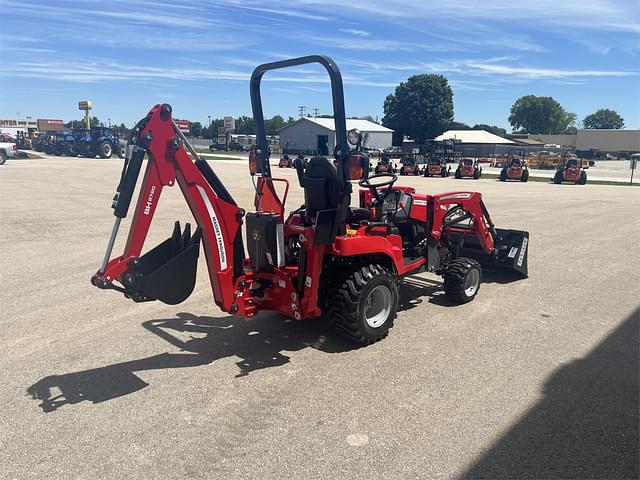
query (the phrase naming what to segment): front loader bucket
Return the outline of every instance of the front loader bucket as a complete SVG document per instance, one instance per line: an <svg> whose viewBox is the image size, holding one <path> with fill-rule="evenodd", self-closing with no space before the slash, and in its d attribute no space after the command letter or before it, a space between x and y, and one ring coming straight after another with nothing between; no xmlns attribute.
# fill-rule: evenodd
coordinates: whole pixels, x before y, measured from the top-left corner
<svg viewBox="0 0 640 480"><path fill-rule="evenodd" d="M124 282L127 295L135 301L146 301L156 299L171 305L180 303L190 296L195 286L197 265L201 235L200 228L196 229L195 234L191 235L189 223L185 224L185 230L181 234L179 222L175 222L173 235L138 259L138 263L132 266L132 272L125 275Z"/></svg>
<svg viewBox="0 0 640 480"><path fill-rule="evenodd" d="M484 252L477 238L478 237L466 237L461 247L458 252L458 256L462 256L475 259L481 263L484 267L501 269L515 272L525 277L528 277L528 254L529 232L520 230L505 229L495 228L496 235L494 241L496 250L493 255L489 255Z"/></svg>

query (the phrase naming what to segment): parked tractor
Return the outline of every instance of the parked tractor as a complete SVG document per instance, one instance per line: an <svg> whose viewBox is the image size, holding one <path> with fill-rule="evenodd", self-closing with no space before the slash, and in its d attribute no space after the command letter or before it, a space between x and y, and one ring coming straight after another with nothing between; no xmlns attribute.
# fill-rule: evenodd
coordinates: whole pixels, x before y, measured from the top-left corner
<svg viewBox="0 0 640 480"><path fill-rule="evenodd" d="M392 162L389 154L382 153L378 162L375 168L375 174L393 174L396 172L396 168Z"/></svg>
<svg viewBox="0 0 640 480"><path fill-rule="evenodd" d="M574 155L564 159L559 165L555 173L553 180L554 184L560 184L564 182L585 185L587 182L587 172L583 169L582 160Z"/></svg>
<svg viewBox="0 0 640 480"><path fill-rule="evenodd" d="M77 138L76 145L78 154L90 158L94 158L99 155L102 158L110 158L114 152L121 153L120 140L113 132L111 128L103 127L93 127L89 130L85 129L82 135Z"/></svg>
<svg viewBox="0 0 640 480"><path fill-rule="evenodd" d="M363 134L355 129L347 132L341 73L332 59L317 55L259 65L250 78L250 92L257 143L249 153L249 172L254 181L255 196L251 212L240 207L211 165L202 159L175 125L171 105L158 103L133 129L129 143L130 158L125 160L113 204L115 220L102 263L91 281L97 288L114 290L137 303L155 300L174 305L186 300L194 289L201 243L216 305L228 314L250 318L263 311L275 311L291 319L302 320L325 316L350 339L363 346L385 338L393 324L400 304L399 284L407 276L426 271L443 276L443 291L454 305L472 301L478 293L482 282L482 264L527 276L528 231L496 229L479 192L464 191L421 195L411 187L394 185L399 178L391 172L368 176L368 154L362 148ZM261 80L268 71L318 62L328 71L331 82L336 140L333 155L339 167L335 168L327 156L315 156L305 165L296 158L297 186L303 191L304 203L286 215L289 180L272 178L261 93ZM178 186L198 226L194 230L177 222L170 237L145 254L141 253L163 189ZM123 254L111 259L121 220L126 217L143 163L145 171ZM359 207L350 207L354 181L359 185Z"/></svg>
<svg viewBox="0 0 640 480"><path fill-rule="evenodd" d="M527 182L529 177L528 165L525 159L525 152L521 150L510 150L508 156L508 161L504 163L499 176L500 181L514 180L522 182Z"/></svg>
<svg viewBox="0 0 640 480"><path fill-rule="evenodd" d="M36 151L40 152L44 152L44 149L50 140L51 136L50 132L40 132L39 135L35 136L32 141L32 148Z"/></svg>
<svg viewBox="0 0 640 480"><path fill-rule="evenodd" d="M482 173L482 169L477 160L474 160L470 158L464 158L459 161L459 164L455 172L455 179L468 178L479 179Z"/></svg>
<svg viewBox="0 0 640 480"><path fill-rule="evenodd" d="M401 166L399 170L400 175L405 176L417 176L421 174L421 172L416 159L415 155L404 155L400 160Z"/></svg>
<svg viewBox="0 0 640 480"><path fill-rule="evenodd" d="M294 160L290 158L288 154L284 154L280 159L278 164L279 168L294 168Z"/></svg>
<svg viewBox="0 0 640 480"><path fill-rule="evenodd" d="M427 164L424 170L424 177L448 177L450 173L450 167L448 167L444 158L437 155L431 155L428 157Z"/></svg>

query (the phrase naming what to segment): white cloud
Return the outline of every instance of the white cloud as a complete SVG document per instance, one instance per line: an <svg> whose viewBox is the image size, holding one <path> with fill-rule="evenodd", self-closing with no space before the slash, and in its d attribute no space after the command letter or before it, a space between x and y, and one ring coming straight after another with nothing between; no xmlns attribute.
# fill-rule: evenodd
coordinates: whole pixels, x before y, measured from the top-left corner
<svg viewBox="0 0 640 480"><path fill-rule="evenodd" d="M370 32L363 30L359 29L348 28L344 29L339 29L339 31L345 33L361 37L366 37L370 36Z"/></svg>

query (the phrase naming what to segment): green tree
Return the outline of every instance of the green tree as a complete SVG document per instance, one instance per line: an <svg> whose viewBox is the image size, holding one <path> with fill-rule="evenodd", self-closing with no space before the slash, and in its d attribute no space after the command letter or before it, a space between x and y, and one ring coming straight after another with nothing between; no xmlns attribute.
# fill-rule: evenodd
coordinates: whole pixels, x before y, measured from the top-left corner
<svg viewBox="0 0 640 480"><path fill-rule="evenodd" d="M203 128L201 123L199 122L191 122L189 128L189 134L194 137L201 137L203 132Z"/></svg>
<svg viewBox="0 0 640 480"><path fill-rule="evenodd" d="M459 122L454 120L448 125L447 130L468 130L472 129L470 126L463 122Z"/></svg>
<svg viewBox="0 0 640 480"><path fill-rule="evenodd" d="M512 126L514 131L518 130L524 133L537 134L556 134L563 133L566 129L575 124L576 114L568 112L552 97L540 97L532 95L528 95L519 98L512 106L509 121Z"/></svg>
<svg viewBox="0 0 640 480"><path fill-rule="evenodd" d="M445 76L432 74L414 75L396 87L395 94L388 95L384 103L384 112L383 125L395 131L394 143L401 141L404 135L408 135L419 143L423 143L428 139L436 137L445 131L453 120L453 92Z"/></svg>
<svg viewBox="0 0 640 480"><path fill-rule="evenodd" d="M83 118L79 120L73 120L63 125L68 128L85 128L86 124L84 118ZM103 126L104 126L102 122L98 119L98 117L93 116L90 121L92 127Z"/></svg>
<svg viewBox="0 0 640 480"><path fill-rule="evenodd" d="M283 117L279 115L276 115L270 119L265 120L265 131L266 135L278 135L278 130L286 125Z"/></svg>
<svg viewBox="0 0 640 480"><path fill-rule="evenodd" d="M237 118L235 124L235 132L239 134L255 134L255 123L253 117L242 116Z"/></svg>
<svg viewBox="0 0 640 480"><path fill-rule="evenodd" d="M475 130L484 130L499 136L506 137L507 133L506 130L495 125L481 124L475 124L472 129Z"/></svg>
<svg viewBox="0 0 640 480"><path fill-rule="evenodd" d="M616 111L609 109L600 109L595 112L585 117L583 121L583 125L585 129L620 129L624 128L624 120Z"/></svg>

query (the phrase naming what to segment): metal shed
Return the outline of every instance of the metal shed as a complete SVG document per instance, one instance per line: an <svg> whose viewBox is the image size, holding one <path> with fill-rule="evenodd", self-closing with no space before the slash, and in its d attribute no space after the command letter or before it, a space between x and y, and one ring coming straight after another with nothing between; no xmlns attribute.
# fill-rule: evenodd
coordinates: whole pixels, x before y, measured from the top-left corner
<svg viewBox="0 0 640 480"><path fill-rule="evenodd" d="M294 154L300 153L314 155L328 155L333 152L335 145L335 128L333 118L316 118L304 117L284 127L279 130L280 144L283 152ZM392 146L393 130L367 120L357 119L346 119L347 130L356 129L360 130L365 138L365 145L370 148L387 148Z"/></svg>

